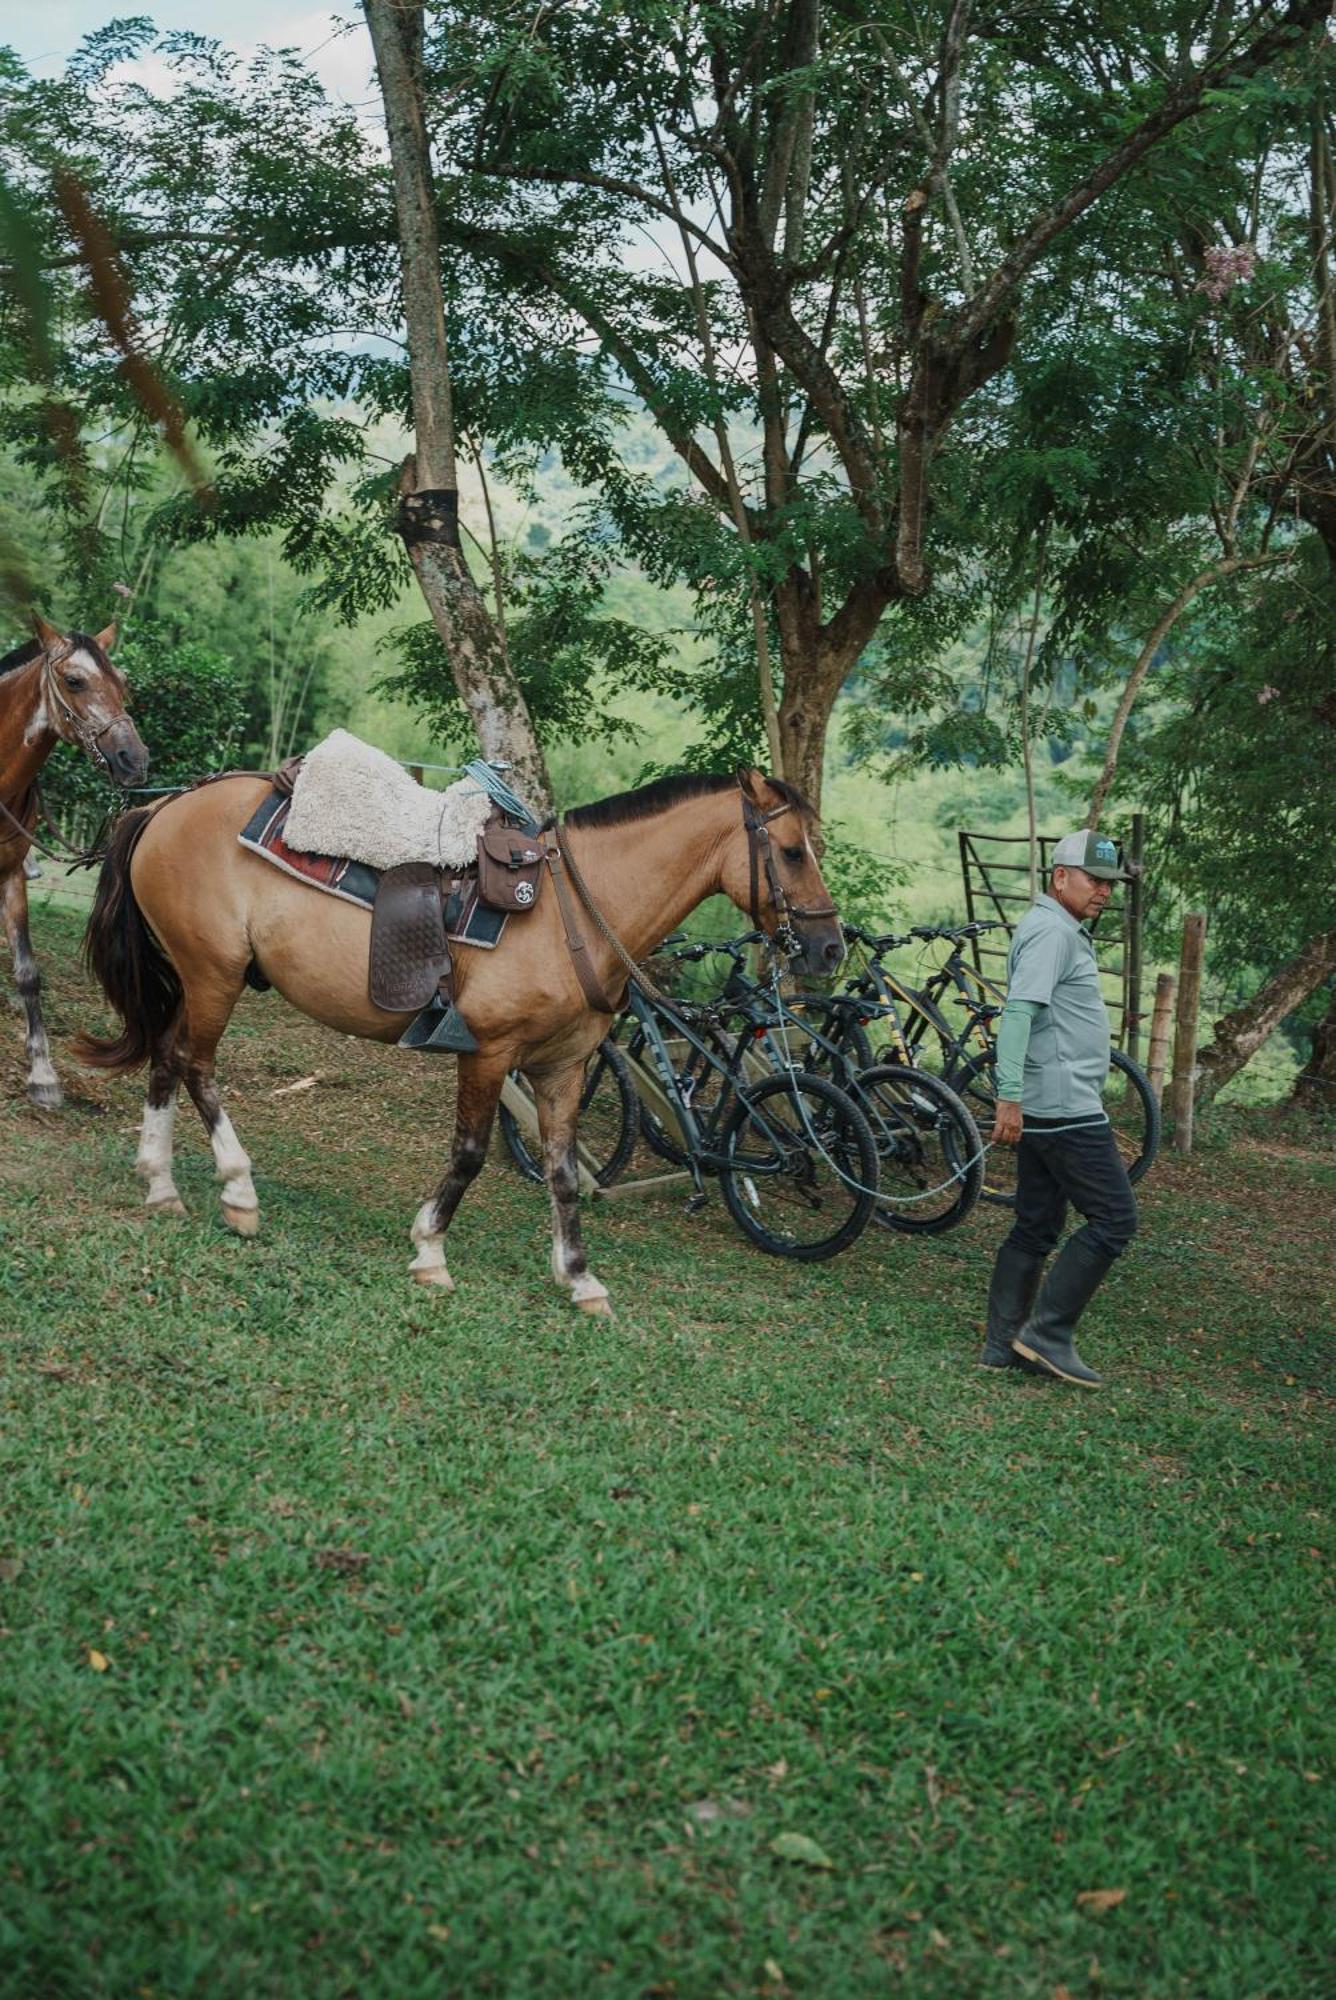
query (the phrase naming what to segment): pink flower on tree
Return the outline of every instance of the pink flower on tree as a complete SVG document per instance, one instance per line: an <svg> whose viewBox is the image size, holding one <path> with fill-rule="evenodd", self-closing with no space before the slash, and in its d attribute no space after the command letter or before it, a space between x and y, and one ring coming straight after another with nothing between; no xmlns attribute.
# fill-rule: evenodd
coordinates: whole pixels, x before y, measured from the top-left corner
<svg viewBox="0 0 1336 2000"><path fill-rule="evenodd" d="M1267 684L1258 693L1257 700L1259 705L1265 705L1275 699L1280 697L1281 690L1273 685Z"/></svg>
<svg viewBox="0 0 1336 2000"><path fill-rule="evenodd" d="M1236 283L1247 282L1253 277L1256 265L1256 246L1246 243L1238 246L1211 246L1205 250L1203 258L1206 273L1195 288L1216 303L1220 302Z"/></svg>

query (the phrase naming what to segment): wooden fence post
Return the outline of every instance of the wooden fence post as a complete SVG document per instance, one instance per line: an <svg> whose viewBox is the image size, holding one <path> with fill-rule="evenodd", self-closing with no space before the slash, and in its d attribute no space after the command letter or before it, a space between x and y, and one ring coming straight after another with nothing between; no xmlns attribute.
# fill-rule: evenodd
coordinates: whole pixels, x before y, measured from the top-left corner
<svg viewBox="0 0 1336 2000"><path fill-rule="evenodd" d="M1185 916L1179 976L1171 1106L1174 1123L1174 1147L1180 1153L1189 1154L1192 1148L1194 1091L1196 1079L1197 1030L1206 923L1205 913L1192 913Z"/></svg>
<svg viewBox="0 0 1336 2000"><path fill-rule="evenodd" d="M1142 1014L1144 899L1144 813L1137 812L1132 819L1129 858L1133 865L1132 880L1125 890L1124 953L1123 977L1124 997L1124 1050L1133 1061L1139 1060Z"/></svg>
<svg viewBox="0 0 1336 2000"><path fill-rule="evenodd" d="M1155 998L1148 1048L1148 1079L1157 1102L1162 1100L1170 1034L1170 1026L1177 983L1175 975L1171 973L1160 973L1157 977Z"/></svg>

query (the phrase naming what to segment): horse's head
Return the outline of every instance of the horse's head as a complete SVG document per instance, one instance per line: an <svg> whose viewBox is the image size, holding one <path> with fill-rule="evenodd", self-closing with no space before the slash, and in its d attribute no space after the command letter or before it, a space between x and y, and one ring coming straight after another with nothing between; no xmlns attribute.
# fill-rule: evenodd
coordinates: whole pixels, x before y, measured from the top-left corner
<svg viewBox="0 0 1336 2000"><path fill-rule="evenodd" d="M807 973L829 973L841 962L845 948L838 917L823 880L810 839L816 813L795 787L751 769L738 773L742 801L737 836L729 839L721 880L723 891L760 927L772 935L782 926L790 926L801 950L798 962Z"/></svg>
<svg viewBox="0 0 1336 2000"><path fill-rule="evenodd" d="M127 682L108 657L117 633L113 624L93 638L80 634L63 635L39 616L34 619L34 629L41 648L41 691L49 725L65 742L81 746L95 763L102 763L122 787L141 783L148 772L149 754L126 710Z"/></svg>

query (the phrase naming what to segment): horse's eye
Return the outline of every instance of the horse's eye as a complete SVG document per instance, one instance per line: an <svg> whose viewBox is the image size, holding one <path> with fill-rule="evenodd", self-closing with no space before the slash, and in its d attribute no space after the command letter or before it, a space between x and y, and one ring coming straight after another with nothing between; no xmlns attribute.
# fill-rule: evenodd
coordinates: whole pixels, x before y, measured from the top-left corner
<svg viewBox="0 0 1336 2000"><path fill-rule="evenodd" d="M804 851L802 847L786 847L782 849L783 858L788 862L796 865L802 862L804 858Z"/></svg>
<svg viewBox="0 0 1336 2000"><path fill-rule="evenodd" d="M82 676L72 675L65 675L64 680L68 690L75 693L81 692L86 690L88 683Z"/></svg>

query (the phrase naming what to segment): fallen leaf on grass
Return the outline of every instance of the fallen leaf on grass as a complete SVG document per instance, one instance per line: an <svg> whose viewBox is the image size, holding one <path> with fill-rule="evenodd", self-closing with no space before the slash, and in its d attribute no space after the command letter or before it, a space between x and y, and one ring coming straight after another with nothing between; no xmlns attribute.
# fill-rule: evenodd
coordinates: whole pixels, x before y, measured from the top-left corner
<svg viewBox="0 0 1336 2000"><path fill-rule="evenodd" d="M314 1550L312 1558L314 1565L318 1568L346 1575L358 1573L368 1565L371 1559L369 1553L337 1548Z"/></svg>
<svg viewBox="0 0 1336 2000"><path fill-rule="evenodd" d="M448 1941L451 1933L449 1926L436 1923L426 1925L426 1934L442 1943Z"/></svg>
<svg viewBox="0 0 1336 2000"><path fill-rule="evenodd" d="M716 1799L706 1798L687 1805L684 1810L688 1818L703 1827L715 1825L726 1819L741 1819L749 1815L751 1809L745 1802L731 1797Z"/></svg>
<svg viewBox="0 0 1336 2000"><path fill-rule="evenodd" d="M275 1088L269 1094L273 1097L299 1092L312 1088L320 1079L321 1073L317 1072L299 1079L289 1084Z"/></svg>
<svg viewBox="0 0 1336 2000"><path fill-rule="evenodd" d="M779 1858L817 1869L833 1870L835 1864L817 1842L808 1836L794 1832L786 1832L778 1836L769 1843L770 1851Z"/></svg>
<svg viewBox="0 0 1336 2000"><path fill-rule="evenodd" d="M88 1652L88 1663L93 1670L98 1673L104 1673L108 1670L110 1663L108 1657L99 1650L90 1648Z"/></svg>
<svg viewBox="0 0 1336 2000"><path fill-rule="evenodd" d="M0 1561L0 1582L5 1584L15 1582L23 1567L22 1559L17 1557L2 1557Z"/></svg>
<svg viewBox="0 0 1336 2000"><path fill-rule="evenodd" d="M1118 1906L1124 1901L1128 1892L1124 1887L1116 1889L1096 1889L1077 1892L1076 1905L1093 1914L1100 1914Z"/></svg>

